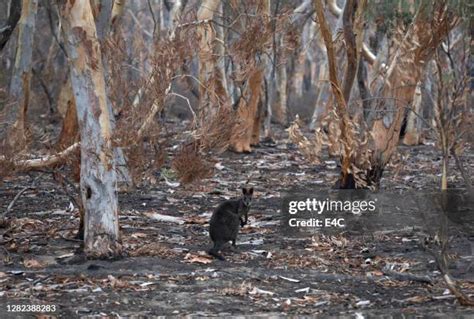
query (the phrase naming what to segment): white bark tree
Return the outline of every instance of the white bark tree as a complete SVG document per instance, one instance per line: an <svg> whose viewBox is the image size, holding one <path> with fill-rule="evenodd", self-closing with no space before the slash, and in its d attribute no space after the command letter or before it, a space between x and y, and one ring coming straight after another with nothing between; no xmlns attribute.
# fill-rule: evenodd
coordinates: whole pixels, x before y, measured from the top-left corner
<svg viewBox="0 0 474 319"><path fill-rule="evenodd" d="M64 7L63 18L63 26L71 67L70 77L76 102L76 106L81 138L81 194L85 211L84 249L86 254L92 257L107 257L116 255L120 253L118 218L118 205L116 189L117 178L115 170L114 155L111 137L112 133L111 124L112 115L107 105L107 100L103 67L100 46L97 37L95 22L89 1L68 1Z"/></svg>
<svg viewBox="0 0 474 319"><path fill-rule="evenodd" d="M228 93L226 92L224 71L221 64L219 65L215 54L223 49L221 45L216 45L216 30L212 24L212 19L219 13L220 1L214 0L206 0L202 2L197 13L197 18L199 22L198 30L199 44L199 76L200 88L199 92L200 104L199 108L201 116L207 119L214 115L216 108L216 104L220 106L223 102L228 100ZM215 94L212 94L208 88L213 80L212 86L215 87Z"/></svg>

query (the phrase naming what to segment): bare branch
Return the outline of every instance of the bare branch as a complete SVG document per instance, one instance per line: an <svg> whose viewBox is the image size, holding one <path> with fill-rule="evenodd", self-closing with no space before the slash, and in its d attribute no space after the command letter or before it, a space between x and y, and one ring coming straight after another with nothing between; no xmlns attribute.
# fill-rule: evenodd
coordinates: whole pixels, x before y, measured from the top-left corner
<svg viewBox="0 0 474 319"><path fill-rule="evenodd" d="M21 160L13 163L18 167L24 171L38 169L53 165L63 161L80 147L80 143L78 142L58 153L44 156L39 158L26 160Z"/></svg>
<svg viewBox="0 0 474 319"><path fill-rule="evenodd" d="M152 5L150 1L151 0L147 0L148 7L153 21L153 37L156 33L157 27L157 20L154 13Z"/></svg>
<svg viewBox="0 0 474 319"><path fill-rule="evenodd" d="M149 126L153 121L154 117L162 107L162 102L161 104L155 103L153 103L151 110L150 110L145 119L137 134L137 139L140 140L143 136L144 133ZM168 95L171 89L171 81L165 92L165 96Z"/></svg>
<svg viewBox="0 0 474 319"><path fill-rule="evenodd" d="M376 59L376 55L373 53L371 51L368 47L366 43L363 43L362 46L362 55L367 61L370 65L373 65L375 63Z"/></svg>
<svg viewBox="0 0 474 319"><path fill-rule="evenodd" d="M333 40L331 34L332 34L326 21L324 14L323 8L320 0L314 0L318 21L322 36L324 40L326 46L329 68L329 80L333 89L333 93L338 105L345 108L346 104L343 95L340 89L338 78Z"/></svg>
<svg viewBox="0 0 474 319"><path fill-rule="evenodd" d="M27 186L26 186L19 191L13 199L8 206L6 210L1 216L2 219L11 211L13 207L16 202L20 197L23 193L29 189L33 188L36 182L43 174L44 173L40 173L32 182L31 185Z"/></svg>
<svg viewBox="0 0 474 319"><path fill-rule="evenodd" d="M362 48L362 55L367 61L370 65L374 65L376 58L376 56L365 43L363 43ZM339 8L335 0L327 0L327 2L329 10L334 16L339 17L342 13L343 15L343 9Z"/></svg>
<svg viewBox="0 0 474 319"><path fill-rule="evenodd" d="M168 93L171 95L173 95L179 97L183 99L187 102L188 107L193 116L193 121L195 124L197 118L195 113L192 107L188 98L180 94L173 92Z"/></svg>
<svg viewBox="0 0 474 319"><path fill-rule="evenodd" d="M328 7L331 13L337 17L339 17L343 12L343 10L337 6L336 0L327 0Z"/></svg>

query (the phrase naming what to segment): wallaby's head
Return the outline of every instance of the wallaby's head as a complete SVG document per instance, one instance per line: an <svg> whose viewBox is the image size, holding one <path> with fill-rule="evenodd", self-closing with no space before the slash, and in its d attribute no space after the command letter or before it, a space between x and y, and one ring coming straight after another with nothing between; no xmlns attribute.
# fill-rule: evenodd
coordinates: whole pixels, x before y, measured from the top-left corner
<svg viewBox="0 0 474 319"><path fill-rule="evenodd" d="M242 187L242 194L243 192L242 201L244 206L246 207L250 207L251 205L252 198L253 194L253 187L248 188L244 187L243 189Z"/></svg>

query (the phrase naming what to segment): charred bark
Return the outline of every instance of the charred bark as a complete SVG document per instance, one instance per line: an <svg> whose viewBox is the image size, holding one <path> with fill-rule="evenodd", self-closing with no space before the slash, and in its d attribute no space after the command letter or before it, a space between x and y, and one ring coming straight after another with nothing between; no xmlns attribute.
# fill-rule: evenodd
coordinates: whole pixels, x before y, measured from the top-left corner
<svg viewBox="0 0 474 319"><path fill-rule="evenodd" d="M250 74L248 82L244 89L243 96L239 101L237 112L240 121L236 126L231 142L232 149L236 152L251 152L251 145L258 143L257 139L259 139L260 127L260 117L256 116L259 114L258 109L261 94L263 79L263 69L257 69Z"/></svg>
<svg viewBox="0 0 474 319"><path fill-rule="evenodd" d="M354 15L356 7L356 0L347 0L343 13L343 31L346 47L347 59L347 63L345 75L342 90L343 88L343 95L347 104L350 97L353 84L357 71L357 63L358 59L357 57L356 42L353 30L353 25Z"/></svg>
<svg viewBox="0 0 474 319"><path fill-rule="evenodd" d="M22 148L26 146L27 134L27 112L29 105L31 80L32 74L32 60L34 41L34 37L38 4L38 0L23 0L21 17L19 23L18 44L15 57L15 61L10 88L10 96L16 101L12 106L6 117L6 124L9 125L7 138L7 143L14 149Z"/></svg>
<svg viewBox="0 0 474 319"><path fill-rule="evenodd" d="M339 119L339 128L341 132L341 141L343 145L343 149L341 161L341 175L339 183L339 188L347 188L351 185L351 181L354 177L350 169L352 159L351 158L351 146L354 140L354 137L350 127L350 120L347 108L347 102L349 96L345 97L340 87L337 72L335 53L331 32L325 18L321 0L315 0L314 3L321 32L326 47L329 67L329 78L335 105L335 111ZM352 81L345 81L350 96L350 91L355 74L352 77ZM348 79L347 73L345 78Z"/></svg>
<svg viewBox="0 0 474 319"><path fill-rule="evenodd" d="M446 37L450 31L459 21L443 2L432 5L433 11L430 13L426 4L421 6L414 20L396 51L386 74L380 76L380 86L378 90L379 103L374 103L378 110L387 110L387 112L375 119L372 123L368 123L371 128L371 134L373 138L375 147L371 160L372 168L378 168L382 172L384 166L388 163L398 144L400 132L407 107L412 105L417 84L420 80L426 65L433 55L436 49ZM379 184L382 173L366 176L371 184Z"/></svg>
<svg viewBox="0 0 474 319"><path fill-rule="evenodd" d="M263 122L262 115L266 113L263 111L264 106L260 101L262 97L262 90L265 84L264 77L264 67L270 67L269 60L259 60L257 54L253 53L246 57L245 72L245 80L241 89L241 96L236 103L238 107L237 114L239 122L235 127L233 136L230 142L232 150L236 152L252 152L251 145L257 145L260 141L260 130ZM270 1L266 0L261 2L256 8L256 12L262 15L265 22L270 22ZM267 106L271 105L271 98L266 100ZM286 78L283 82L286 90ZM272 113L267 111L266 116ZM269 96L273 95L270 91ZM265 133L269 133L268 129ZM266 129L270 128L267 125Z"/></svg>

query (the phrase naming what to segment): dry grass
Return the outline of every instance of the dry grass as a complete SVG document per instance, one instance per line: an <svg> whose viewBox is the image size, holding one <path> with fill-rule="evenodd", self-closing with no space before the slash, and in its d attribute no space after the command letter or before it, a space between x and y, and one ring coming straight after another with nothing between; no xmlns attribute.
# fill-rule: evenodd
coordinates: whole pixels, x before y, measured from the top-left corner
<svg viewBox="0 0 474 319"><path fill-rule="evenodd" d="M202 120L199 128L193 134L193 136L198 145L201 152L208 152L213 151L220 154L228 148L231 138L239 133L234 131L239 119L236 116L236 112L229 107L220 107L210 120Z"/></svg>
<svg viewBox="0 0 474 319"><path fill-rule="evenodd" d="M194 142L188 144L183 146L176 156L174 158L172 163L172 167L176 173L180 181L185 184L188 184L202 179L211 176L213 169L212 163L206 161L203 157L199 150L199 146Z"/></svg>

